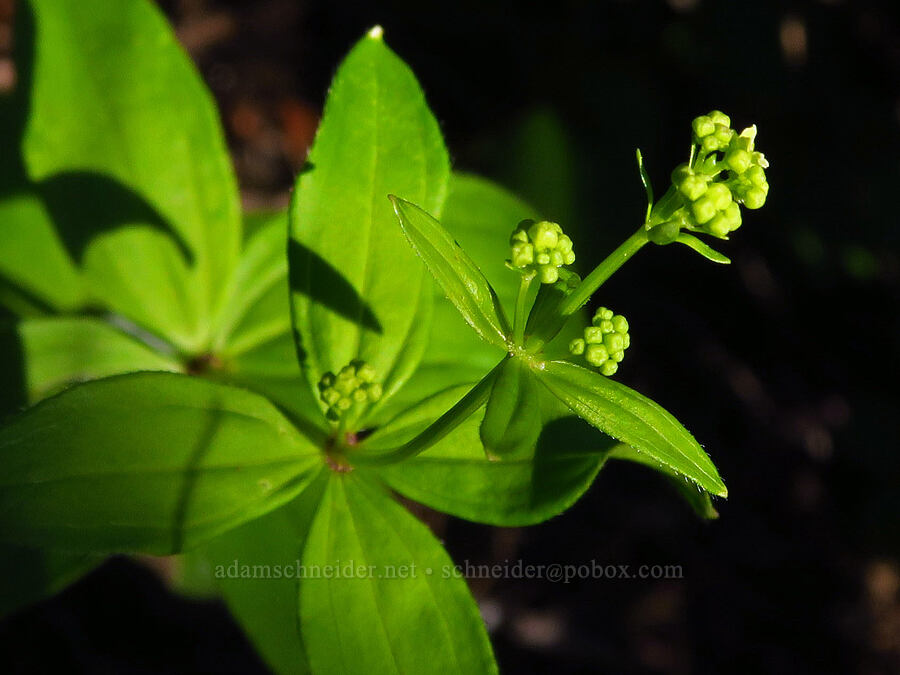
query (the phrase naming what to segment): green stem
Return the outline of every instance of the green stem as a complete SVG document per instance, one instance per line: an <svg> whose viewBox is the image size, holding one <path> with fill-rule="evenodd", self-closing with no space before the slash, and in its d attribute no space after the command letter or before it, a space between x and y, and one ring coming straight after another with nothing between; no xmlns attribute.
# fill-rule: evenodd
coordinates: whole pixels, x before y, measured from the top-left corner
<svg viewBox="0 0 900 675"><path fill-rule="evenodd" d="M599 287L618 269L649 241L646 229L643 225L595 268L568 297L560 307L561 316L569 316L582 307Z"/></svg>
<svg viewBox="0 0 900 675"><path fill-rule="evenodd" d="M445 437L483 405L490 394L497 371L507 359L504 359L451 408L422 432L414 438L398 448L379 453L369 453L365 452L353 453L351 460L352 464L367 465L382 465L396 463L413 457L423 452Z"/></svg>
<svg viewBox="0 0 900 675"><path fill-rule="evenodd" d="M519 288L515 307L514 324L514 341L516 345L522 345L524 341L524 334L527 317L526 312L526 308L528 292L533 276L522 275Z"/></svg>

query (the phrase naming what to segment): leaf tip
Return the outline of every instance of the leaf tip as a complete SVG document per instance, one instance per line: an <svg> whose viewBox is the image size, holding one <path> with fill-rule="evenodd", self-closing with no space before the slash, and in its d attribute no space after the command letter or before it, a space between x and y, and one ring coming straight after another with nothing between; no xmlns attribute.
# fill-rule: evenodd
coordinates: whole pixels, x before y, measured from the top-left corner
<svg viewBox="0 0 900 675"><path fill-rule="evenodd" d="M368 31L367 35L370 39L377 40L382 40L384 31L381 25L375 25Z"/></svg>

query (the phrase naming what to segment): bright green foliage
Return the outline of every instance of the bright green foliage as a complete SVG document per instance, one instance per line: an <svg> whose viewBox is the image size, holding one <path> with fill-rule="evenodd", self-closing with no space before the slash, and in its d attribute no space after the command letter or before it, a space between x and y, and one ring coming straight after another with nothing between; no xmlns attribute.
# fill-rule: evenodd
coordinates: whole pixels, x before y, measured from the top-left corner
<svg viewBox="0 0 900 675"><path fill-rule="evenodd" d="M731 127L730 117L718 111L695 118L693 122L693 143L690 161L677 167L672 174L672 188L654 208L648 218L649 238L656 243L663 244L675 241L682 230L701 232L722 239L741 226L740 204L752 209L759 209L765 202L769 188L765 174L768 162L762 153L755 150L756 125L749 126L739 134Z"/></svg>
<svg viewBox="0 0 900 675"><path fill-rule="evenodd" d="M355 360L340 370L337 375L330 372L325 373L319 381L318 386L321 400L327 406L326 417L335 422L355 404L359 403L379 401L382 395L382 385L375 381L376 375L374 368L362 361Z"/></svg>
<svg viewBox="0 0 900 675"><path fill-rule="evenodd" d="M194 564L208 562L231 609L275 671L298 673L495 673L496 666L475 601L439 543L385 488L464 519L509 526L539 523L571 506L610 458L643 463L668 477L703 518L715 515L710 496L728 493L713 463L690 433L658 404L610 378L631 342L626 319L601 306L586 329L580 310L600 286L648 241L684 243L713 261L728 261L688 232L724 237L740 225L740 205L758 209L767 198L766 160L755 148L755 126L736 134L722 112L696 118L691 160L673 173L673 185L657 204L641 164L649 205L643 226L583 278L567 267L576 261L571 238L503 190L473 176L452 176L439 128L412 73L373 29L352 49L334 78L308 167L299 178L289 212L245 217L242 229L236 187L211 99L156 8L145 0L61 2L33 0L19 14L37 28L34 68L26 65L23 157L15 195L0 203L0 214L14 226L0 229L0 301L25 318L3 326L5 385L36 404L0 427L0 544L3 560L47 571L23 576L22 589L1 588L0 611L56 590L107 553L194 551ZM225 572L236 559L255 567L297 563L328 574L252 579ZM555 359L568 345L600 373ZM31 316L86 311L90 316Z"/></svg>
<svg viewBox="0 0 900 675"><path fill-rule="evenodd" d="M390 498L386 492L350 474L332 476L309 532L301 561L306 570L332 568L331 575L303 578L300 583L300 626L313 673L359 673L363 674L426 673L477 675L497 672L482 619L461 575L456 574L451 559L427 528Z"/></svg>
<svg viewBox="0 0 900 675"><path fill-rule="evenodd" d="M727 490L711 460L694 438L673 416L656 403L629 388L599 374L566 362L553 361L546 364L539 381L583 419L607 434L631 446L715 495L727 497Z"/></svg>
<svg viewBox="0 0 900 675"><path fill-rule="evenodd" d="M524 220L516 227L510 238L511 256L507 263L510 268L519 270L528 278L538 277L542 284L553 284L559 279L559 268L565 265L572 265L575 261L572 240L565 234L557 223L546 221L535 222L531 220Z"/></svg>
<svg viewBox="0 0 900 675"><path fill-rule="evenodd" d="M22 13L33 14L37 41L30 105L23 146L25 165L44 198L57 207L65 227L80 229L75 259L82 261L92 295L110 307L188 351L201 351L209 340L210 322L221 305L223 291L237 261L241 238L239 199L219 120L210 95L158 9L151 2L91 0L75 3L38 0L23 5Z"/></svg>
<svg viewBox="0 0 900 675"><path fill-rule="evenodd" d="M413 373L423 353L433 305L432 283L399 229L387 194L404 194L431 213L440 214L447 192L449 161L437 123L412 72L384 42L380 28L375 28L355 45L338 70L331 85L322 120L308 158L312 168L300 175L293 195L288 253L293 321L304 372L313 393L325 372L335 372L354 359L364 360L378 371L387 402ZM373 414L373 406L360 406L351 416Z"/></svg>
<svg viewBox="0 0 900 675"><path fill-rule="evenodd" d="M300 492L321 465L318 451L269 401L253 393L181 375L158 373L136 373L83 384L38 404L0 429L0 453L5 468L0 483L0 537L4 542L74 551L95 552L133 551L160 554L182 551L284 503Z"/></svg>
<svg viewBox="0 0 900 675"><path fill-rule="evenodd" d="M628 331L628 323L624 316L614 314L612 310L600 306L596 311L592 320L592 325L584 329L584 337L572 340L569 344L569 352L574 355L582 355L589 364L598 368L603 375L610 376L617 372L618 366L624 358L624 353L630 345L630 337Z"/></svg>

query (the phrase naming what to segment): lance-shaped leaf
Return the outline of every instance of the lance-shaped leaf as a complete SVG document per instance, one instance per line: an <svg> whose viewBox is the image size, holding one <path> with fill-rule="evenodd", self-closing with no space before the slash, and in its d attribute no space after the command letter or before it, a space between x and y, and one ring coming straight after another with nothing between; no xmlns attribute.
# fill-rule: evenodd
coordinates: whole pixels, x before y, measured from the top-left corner
<svg viewBox="0 0 900 675"><path fill-rule="evenodd" d="M551 360L540 374L539 381L574 412L585 420L605 433L625 443L694 482L711 493L723 497L727 496L727 490L710 458L689 432L669 413L656 403L631 389L600 374L566 362Z"/></svg>
<svg viewBox="0 0 900 675"><path fill-rule="evenodd" d="M723 254L717 251L695 236L685 233L680 233L677 238L676 241L685 245L692 249L710 261L721 264L730 264L730 259Z"/></svg>
<svg viewBox="0 0 900 675"><path fill-rule="evenodd" d="M519 286L520 276L506 268L504 260L509 254L508 237L515 225L526 218L539 219L534 209L500 186L482 177L454 172L451 176L449 193L440 222L481 270L505 307L513 307ZM498 352L496 347L480 339L468 326L452 303L447 302L445 291L433 283L435 296L434 315L425 353L417 370L409 381L387 406L385 420L435 394L453 386L477 382L497 364Z"/></svg>
<svg viewBox="0 0 900 675"><path fill-rule="evenodd" d="M409 673L477 675L497 672L481 616L463 578L455 572L452 561L429 530L379 488L352 474L334 474L312 525L302 558L305 575L300 584L300 611L301 629L312 672L338 674L370 673L374 675Z"/></svg>
<svg viewBox="0 0 900 675"><path fill-rule="evenodd" d="M416 332L426 331L433 300L428 275L404 239L386 196L390 193L402 194L439 213L446 196L449 162L440 131L412 72L384 43L378 27L357 43L340 67L332 83L322 120L308 159L313 167L299 176L290 211L290 238L288 252L294 325L304 369L312 391L324 372L336 372L357 358L374 367L387 399L406 381L419 362L426 342Z"/></svg>
<svg viewBox="0 0 900 675"><path fill-rule="evenodd" d="M529 365L522 358L508 357L500 367L495 377L480 429L480 435L485 451L490 458L497 459L530 453L533 449L541 430L540 398L537 392L537 385Z"/></svg>
<svg viewBox="0 0 900 675"><path fill-rule="evenodd" d="M85 0L73 3L34 0L23 4L19 11L33 15L36 45L29 116L24 138L24 162L59 224L68 230L70 250L77 259L92 249L95 239L105 239L105 250L85 259L86 273L94 278L93 289L116 310L179 342L186 349L204 346L210 316L216 311L239 253L241 227L238 194L214 102L159 9L145 0ZM128 282L133 265L149 257L165 262L164 272L174 277L168 285L184 292L184 297L161 299L157 286ZM156 234L109 238L112 233L136 230ZM165 238L173 248L161 256L159 236ZM190 270L174 263L172 252L190 263ZM177 303L187 301L192 310L183 313Z"/></svg>
<svg viewBox="0 0 900 675"><path fill-rule="evenodd" d="M272 404L257 394L185 376L165 373L137 373L81 384L34 406L0 429L0 540L11 543L84 552L134 551L161 554L181 551L273 509L295 497L321 465L320 453Z"/></svg>
<svg viewBox="0 0 900 675"><path fill-rule="evenodd" d="M540 401L540 420L544 426L533 452L492 462L486 457L479 435L484 409L465 420L448 435L421 454L402 462L376 467L358 466L358 472L375 471L391 488L409 498L441 511L473 521L502 526L520 526L542 522L571 506L586 490L604 463L608 450L616 443L572 415L566 407L541 386L536 393ZM373 451L400 446L424 430L466 392L465 386L446 391L420 403L377 430L362 444L362 448Z"/></svg>
<svg viewBox="0 0 900 675"><path fill-rule="evenodd" d="M496 293L478 267L440 223L426 211L403 199L393 196L391 200L404 233L412 246L446 294L472 328L485 340L503 349L507 349L508 324Z"/></svg>

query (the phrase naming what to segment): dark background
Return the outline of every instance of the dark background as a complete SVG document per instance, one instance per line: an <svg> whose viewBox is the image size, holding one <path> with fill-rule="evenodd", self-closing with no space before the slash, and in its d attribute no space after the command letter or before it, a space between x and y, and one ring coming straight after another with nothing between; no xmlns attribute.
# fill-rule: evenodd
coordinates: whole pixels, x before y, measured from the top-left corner
<svg viewBox="0 0 900 675"><path fill-rule="evenodd" d="M544 525L520 530L499 530L425 514L457 560L682 565L683 580L475 581L472 587L487 613L500 666L504 673L900 673L900 387L900 270L897 195L900 188L900 22L893 2L717 2L696 0L526 3L507 2L383 3L185 0L161 3L219 101L248 208L282 205L312 137L330 76L352 43L376 22L384 26L386 40L415 71L442 126L457 168L477 171L516 190L576 236L580 263L595 262L635 229L645 204L634 161L634 147L641 147L657 192L664 192L670 169L687 158L690 119L714 107L727 111L738 128L756 122L759 146L771 161L769 203L759 212L745 212L744 225L721 249L735 261L729 269L712 265L687 250L648 248L614 277L598 300L629 316L633 346L618 378L664 404L703 441L731 489L717 522L699 522L660 478L638 467L610 465L575 508ZM0 656L23 672L45 671L59 657L71 672L256 672L264 669L221 605L172 596L150 569L117 558L60 595L0 623ZM11 2L0 2L7 20Z"/></svg>

